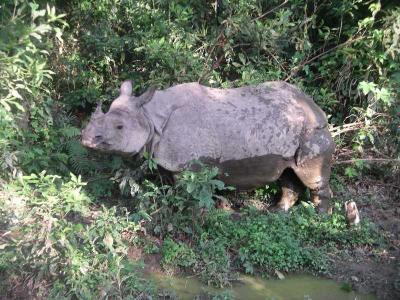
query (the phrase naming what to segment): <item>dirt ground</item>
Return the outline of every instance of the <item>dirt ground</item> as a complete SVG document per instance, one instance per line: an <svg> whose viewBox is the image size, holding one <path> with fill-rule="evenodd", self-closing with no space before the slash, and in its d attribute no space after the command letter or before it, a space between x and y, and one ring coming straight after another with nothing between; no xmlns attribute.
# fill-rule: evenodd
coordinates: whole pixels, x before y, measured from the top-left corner
<svg viewBox="0 0 400 300"><path fill-rule="evenodd" d="M357 290L364 293L372 293L376 294L378 299L400 299L400 264L399 260L400 256L400 178L390 178L389 182L375 181L371 179L363 179L347 187L347 191L341 193L337 193L336 197L346 197L347 200L353 199L357 204L361 218L367 218L377 225L388 243L385 247L363 247L357 248L345 254L340 258L332 256L333 271L330 277L338 281L351 283L353 289Z"/></svg>

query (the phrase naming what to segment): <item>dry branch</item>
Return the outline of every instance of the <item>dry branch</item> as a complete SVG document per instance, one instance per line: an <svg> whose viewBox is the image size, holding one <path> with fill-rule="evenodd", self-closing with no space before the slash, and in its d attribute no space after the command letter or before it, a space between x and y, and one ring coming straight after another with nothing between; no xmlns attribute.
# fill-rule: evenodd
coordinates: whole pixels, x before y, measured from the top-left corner
<svg viewBox="0 0 400 300"><path fill-rule="evenodd" d="M350 123L335 127L333 127L330 131L333 137L337 136L343 133L356 130L359 129L365 125L364 122L353 122L355 123Z"/></svg>
<svg viewBox="0 0 400 300"><path fill-rule="evenodd" d="M309 59L301 62L298 66L294 67L290 75L284 79L284 81L288 81L300 71L306 65L323 56L339 48L347 45L359 40L363 38L363 36L359 36L361 37L353 38L352 38L346 41L327 50L317 55L316 55Z"/></svg>
<svg viewBox="0 0 400 300"><path fill-rule="evenodd" d="M365 159L354 159L339 161L334 162L334 164L349 164L357 162L367 162L386 163L391 163L400 164L400 159L395 159L377 158L369 158Z"/></svg>
<svg viewBox="0 0 400 300"><path fill-rule="evenodd" d="M284 2L275 7L263 14L251 20L254 21L258 20L262 18L263 18L269 14L280 8L289 2L287 1L289 0L285 0Z"/></svg>

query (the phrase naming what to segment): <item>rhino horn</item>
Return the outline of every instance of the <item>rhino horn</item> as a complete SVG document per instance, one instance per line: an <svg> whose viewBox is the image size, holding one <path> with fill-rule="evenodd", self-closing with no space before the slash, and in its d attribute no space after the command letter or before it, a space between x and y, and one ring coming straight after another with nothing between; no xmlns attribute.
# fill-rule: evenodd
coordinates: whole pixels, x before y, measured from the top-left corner
<svg viewBox="0 0 400 300"><path fill-rule="evenodd" d="M101 103L98 103L98 104L95 111L94 110L93 117L97 117L103 115L104 113L102 111Z"/></svg>
<svg viewBox="0 0 400 300"><path fill-rule="evenodd" d="M151 100L154 95L155 91L156 91L156 87L154 86L152 86L145 92L141 95L139 97L135 98L136 103L137 101L137 106L139 107L143 106L143 105Z"/></svg>
<svg viewBox="0 0 400 300"><path fill-rule="evenodd" d="M130 80L125 80L121 85L120 90L120 94L122 95L131 96L132 94L132 81Z"/></svg>

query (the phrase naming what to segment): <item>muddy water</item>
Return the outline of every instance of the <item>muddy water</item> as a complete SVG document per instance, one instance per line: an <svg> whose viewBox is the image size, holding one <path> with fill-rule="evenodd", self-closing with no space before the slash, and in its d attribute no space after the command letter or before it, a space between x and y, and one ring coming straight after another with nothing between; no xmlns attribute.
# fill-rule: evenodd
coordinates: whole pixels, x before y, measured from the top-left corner
<svg viewBox="0 0 400 300"><path fill-rule="evenodd" d="M244 275L240 277L240 281L234 284L233 287L226 290L211 288L202 284L198 279L166 276L167 275L152 275L156 284L161 288L172 292L177 298L182 300L193 299L197 296L200 299L207 299L199 296L207 294L219 294L226 291L236 299L257 300L358 300L375 300L376 296L362 294L355 292L347 292L341 289L339 284L333 281L314 277L306 275L300 275L290 276L282 280L267 280Z"/></svg>

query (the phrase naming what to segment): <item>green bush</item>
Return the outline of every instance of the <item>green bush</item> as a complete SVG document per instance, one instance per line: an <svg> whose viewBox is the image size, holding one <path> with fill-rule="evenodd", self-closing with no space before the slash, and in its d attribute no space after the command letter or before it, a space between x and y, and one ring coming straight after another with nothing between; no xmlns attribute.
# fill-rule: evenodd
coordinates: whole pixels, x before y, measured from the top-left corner
<svg viewBox="0 0 400 300"><path fill-rule="evenodd" d="M204 165L199 162L196 162L197 171L184 171L178 176L174 186L167 185L160 182L152 182L145 179L140 187L131 173L127 173L129 176L124 179L119 179L120 182L128 182L131 190L137 188L137 192L134 195L135 205L133 205L134 213L132 217L135 220L145 219L149 222L149 226L154 233L161 236L164 236L172 232L179 232L192 238L196 236L198 230L201 230L202 218L205 212L214 209L217 198L216 192L230 190L223 182L217 179L218 169L214 167L209 167Z"/></svg>
<svg viewBox="0 0 400 300"><path fill-rule="evenodd" d="M0 211L5 221L3 225L14 237L2 244L1 276L6 283L16 275L21 283L29 278L31 284L28 294L54 298L72 298L87 299L95 297L121 297L137 295L146 290L150 293L150 289L130 265L127 259L128 242L134 237L138 226L128 220L128 215L115 207L108 209L103 206L94 209L89 198L81 191L84 184L80 178L72 175L69 181L61 181L58 176L42 174L25 176L7 187L5 196L1 197Z"/></svg>
<svg viewBox="0 0 400 300"><path fill-rule="evenodd" d="M185 267L183 268L191 267L196 263L196 257L192 249L185 244L181 242L175 242L171 239L167 239L163 241L162 251L163 257L162 264L164 268L173 267L171 268L180 267Z"/></svg>
<svg viewBox="0 0 400 300"><path fill-rule="evenodd" d="M201 279L208 284L220 287L230 286L232 280L236 279L237 275L231 265L232 261L228 249L228 244L226 240L222 239L221 240L212 238L205 231L201 236L197 249L196 249L199 253L200 260L198 269Z"/></svg>
<svg viewBox="0 0 400 300"><path fill-rule="evenodd" d="M396 145L400 142L398 131L400 121L397 101L400 87L398 46L400 10L394 3L352 0L337 2L331 1L314 3L297 0L288 2L276 1L233 1L227 0L215 2L130 0L124 1L104 0L96 3L89 1L74 1L58 6L67 13L66 20L70 26L66 29L62 53L54 53L55 89L65 109L82 118L87 117L95 102L102 101L108 103L117 95L117 87L121 81L128 78L133 79L138 92L151 85L158 85L161 89L180 82L197 81L210 86L219 87L241 86L271 80L285 80L298 85L313 96L315 100L327 113L333 134L340 148L350 146L353 150L348 152L351 158L362 158L368 151L386 157L397 158L400 152ZM362 174L362 168L351 165L345 170L349 177L355 178L356 174ZM79 167L79 158L72 152L68 157ZM390 171L399 172L394 165Z"/></svg>
<svg viewBox="0 0 400 300"><path fill-rule="evenodd" d="M344 249L351 249L358 246L369 245L380 246L386 244L377 228L367 220L363 220L361 226L348 228L340 203L336 205L333 215L316 214L313 205L303 202L286 213L263 213L251 207L242 209L240 216L221 210L211 209L205 214L193 213L193 209L199 209L199 202L185 189L180 189L190 183L197 187L207 187L215 174L206 167L196 172L185 171L185 175L180 178L175 188L151 184L152 190L145 193L150 203L162 203L148 207L150 220L148 224L150 228L157 224L158 228L155 233L169 236L164 242L161 252L163 256L163 264L172 268L180 267L191 270L200 275L203 281L216 286L225 286L235 279L237 270L242 270L248 273L261 273L273 274L276 270L288 272L300 271L320 274L330 271L327 253L338 253ZM212 174L206 181L200 174ZM182 241L173 241L171 237ZM215 189L210 195L214 195Z"/></svg>
<svg viewBox="0 0 400 300"><path fill-rule="evenodd" d="M154 171L154 162L148 156L147 165L131 163L116 156L94 153L82 147L79 141L80 130L97 101L108 103L117 95L117 87L123 79L133 79L138 93L153 84L165 88L177 83L196 81L212 87L235 87L271 80L284 80L295 84L311 95L327 113L332 132L339 149L345 147L352 157L360 158L372 154L395 159L399 157L399 133L400 49L399 44L400 8L392 1L270 1L213 1L109 0L39 1L5 0L0 5L0 227L13 233L12 238L1 240L2 253L0 257L1 291L17 276L39 297L47 295L54 298L134 297L148 293L147 285L126 261L127 242L141 220L150 233L166 239L162 250L166 265L175 264L177 253L186 258L174 266L194 269L207 282L220 286L229 284L238 268L247 271L301 270L320 272L326 269L326 251L381 243L376 229L366 221L359 229L347 229L342 212L329 217L317 215L307 207L294 208L289 214L263 214L247 209L237 221L228 214L214 209L215 194L229 189L216 179L217 169L204 168L198 172L184 172L174 187L165 184L164 178ZM352 180L372 170L362 161L345 167L343 173ZM265 191L257 191L259 197L275 194L278 190L272 185ZM396 174L398 167L394 164L379 170L384 174ZM113 207L115 203L129 207L129 212ZM336 168L336 177L343 171ZM84 186L81 177L89 183Z"/></svg>
<svg viewBox="0 0 400 300"><path fill-rule="evenodd" d="M221 211L210 212L205 218L203 227L198 234L202 238L193 246L199 258L200 274L204 281L214 285L223 286L228 285L230 281L235 278L235 269L241 269L248 273L255 273L267 271L271 275L275 270L288 272L303 271L315 273L324 273L329 271L326 253L338 251L340 249L363 245L383 245L384 243L378 230L371 224L365 221L360 228L348 228L342 212L338 211L331 216L316 214L311 205L304 205L292 209L289 213L273 214L265 214L252 209L243 211L241 218L237 220L228 213Z"/></svg>

